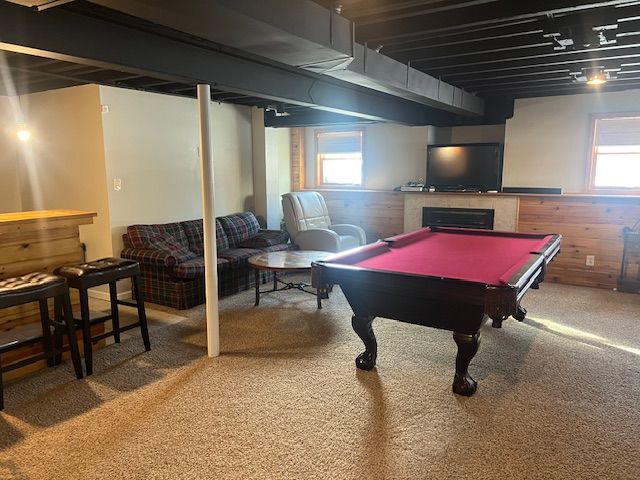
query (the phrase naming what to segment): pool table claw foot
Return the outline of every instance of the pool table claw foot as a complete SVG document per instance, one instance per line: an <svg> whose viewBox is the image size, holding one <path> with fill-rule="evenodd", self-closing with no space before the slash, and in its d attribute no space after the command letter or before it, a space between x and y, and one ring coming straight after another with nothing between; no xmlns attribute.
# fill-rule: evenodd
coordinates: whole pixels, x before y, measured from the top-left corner
<svg viewBox="0 0 640 480"><path fill-rule="evenodd" d="M470 377L467 372L466 377L460 377L457 373L454 377L454 381L452 387L453 393L464 396L472 396L475 392L477 388L477 382Z"/></svg>
<svg viewBox="0 0 640 480"><path fill-rule="evenodd" d="M500 317L495 316L497 317L491 317L492 323L492 327L495 328L502 328L502 324L504 320L506 320L507 317L503 316L498 316Z"/></svg>
<svg viewBox="0 0 640 480"><path fill-rule="evenodd" d="M372 370L375 365L376 361L376 356L370 352L365 351L356 357L355 362L357 368L363 370L368 371Z"/></svg>
<svg viewBox="0 0 640 480"><path fill-rule="evenodd" d="M518 304L517 311L513 316L516 320L521 321L522 321L526 318L527 310L523 307L519 305Z"/></svg>
<svg viewBox="0 0 640 480"><path fill-rule="evenodd" d="M372 323L376 316L364 316L354 315L352 318L352 327L356 333L363 342L365 346L365 351L358 356L355 361L357 368L364 370L371 370L375 365L377 357L377 342L372 327Z"/></svg>
<svg viewBox="0 0 640 480"><path fill-rule="evenodd" d="M477 352L480 340L480 333L470 334L465 334L454 332L453 337L458 347L456 359L456 371L452 388L454 393L465 396L471 396L477 390L477 382L472 379L468 372L468 367L471 361Z"/></svg>

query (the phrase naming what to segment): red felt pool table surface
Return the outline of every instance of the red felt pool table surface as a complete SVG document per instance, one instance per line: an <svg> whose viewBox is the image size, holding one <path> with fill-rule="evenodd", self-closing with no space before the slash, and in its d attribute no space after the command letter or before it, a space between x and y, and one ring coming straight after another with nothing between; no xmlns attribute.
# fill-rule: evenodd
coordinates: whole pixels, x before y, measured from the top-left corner
<svg viewBox="0 0 640 480"><path fill-rule="evenodd" d="M456 279L499 286L508 283L509 278L529 259L531 253L540 251L544 245L550 241L552 236L525 237L484 235L480 232L476 234L468 231L458 232L451 228L449 232L431 231L428 227L420 230L388 239L389 244L375 244L371 246L370 254L361 256L354 262L350 261L349 254L331 260L364 268L385 271Z"/></svg>

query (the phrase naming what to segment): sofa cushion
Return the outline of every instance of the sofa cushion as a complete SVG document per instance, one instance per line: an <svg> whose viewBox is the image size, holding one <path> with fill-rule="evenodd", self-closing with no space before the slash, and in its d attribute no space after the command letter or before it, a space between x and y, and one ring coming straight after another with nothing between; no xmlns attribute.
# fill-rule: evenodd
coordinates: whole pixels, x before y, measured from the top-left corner
<svg viewBox="0 0 640 480"><path fill-rule="evenodd" d="M183 246L188 248L189 242L185 233L182 227L179 223L170 223L166 224L144 225L134 225L127 227L127 233L129 242L133 248L151 248L149 241L153 238L163 235L168 235L174 238L175 242Z"/></svg>
<svg viewBox="0 0 640 480"><path fill-rule="evenodd" d="M264 252L260 249L240 248L232 248L219 252L218 253L219 257L228 260L230 263L230 267L233 268L243 266L247 264L247 260L252 256L257 255Z"/></svg>
<svg viewBox="0 0 640 480"><path fill-rule="evenodd" d="M274 252L281 251L290 250L291 244L276 244L276 245L265 247L258 249L262 252Z"/></svg>
<svg viewBox="0 0 640 480"><path fill-rule="evenodd" d="M173 267L176 263L176 259L171 255L159 250L143 249L126 247L121 251L120 256L124 258L138 261L142 265L147 266L149 265L161 267Z"/></svg>
<svg viewBox="0 0 640 480"><path fill-rule="evenodd" d="M203 219L197 219L188 221L180 222L188 239L189 247L190 250L200 256L204 256L204 234ZM219 221L216 218L216 245L218 251L228 249L229 247L229 242L226 234Z"/></svg>
<svg viewBox="0 0 640 480"><path fill-rule="evenodd" d="M202 257L204 253L204 238L203 219L196 219L194 220L184 221L180 223L188 240L189 250Z"/></svg>
<svg viewBox="0 0 640 480"><path fill-rule="evenodd" d="M244 212L236 214L220 217L218 219L224 230L228 238L230 248L234 248L239 247L240 243L258 234L260 227L255 215L251 212Z"/></svg>
<svg viewBox="0 0 640 480"><path fill-rule="evenodd" d="M259 233L240 243L239 246L245 248L261 248L268 247L280 244L286 244L288 240L288 233L280 230L269 230L261 229Z"/></svg>
<svg viewBox="0 0 640 480"><path fill-rule="evenodd" d="M173 273L175 277L183 279L190 279L197 278L204 276L205 270L204 257L197 257L175 266L173 270ZM218 272L224 271L229 269L230 265L229 261L223 258L217 258L217 266Z"/></svg>

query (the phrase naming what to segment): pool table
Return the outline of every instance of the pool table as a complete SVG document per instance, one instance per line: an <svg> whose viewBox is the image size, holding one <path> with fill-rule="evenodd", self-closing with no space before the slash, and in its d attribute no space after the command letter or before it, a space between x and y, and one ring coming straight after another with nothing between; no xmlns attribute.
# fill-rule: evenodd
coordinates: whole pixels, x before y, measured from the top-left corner
<svg viewBox="0 0 640 480"><path fill-rule="evenodd" d="M492 319L494 327L499 328L509 315L522 321L527 311L519 303L529 288L537 288L544 278L546 266L560 250L561 236L556 234L537 234L454 228L431 227L400 235L331 256L312 265L312 281L314 286L324 288L339 284L353 311L352 327L365 345L365 351L356 358L356 367L368 371L375 366L377 355L377 344L372 325L374 318L381 317L452 331L454 340L458 347L453 385L454 393L470 397L476 390L477 384L468 373L468 367L479 347L480 329L487 317Z"/></svg>

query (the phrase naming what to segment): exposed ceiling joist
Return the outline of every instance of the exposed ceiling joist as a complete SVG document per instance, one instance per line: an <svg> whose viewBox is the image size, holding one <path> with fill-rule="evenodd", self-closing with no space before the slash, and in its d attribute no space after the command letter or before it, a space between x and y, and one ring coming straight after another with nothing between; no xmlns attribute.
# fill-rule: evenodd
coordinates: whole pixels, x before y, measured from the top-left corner
<svg viewBox="0 0 640 480"><path fill-rule="evenodd" d="M457 0L428 0L422 1L400 0L376 3L359 0L341 0L343 14L356 23L356 39L377 46L386 55L485 99L487 107L497 97L515 97L538 96L545 85L555 86L544 90L552 94L568 94L595 90L591 87L585 88L590 72L603 71L610 82L598 87L599 91L610 91L636 87L632 81L613 82L635 76L633 63L640 63L640 0L541 0L534 2L499 0L480 2ZM315 0L328 6L331 0Z"/></svg>
<svg viewBox="0 0 640 480"><path fill-rule="evenodd" d="M450 10L431 13L427 10L420 12L415 12L410 17L389 21L382 16L377 23L369 23L358 27L357 33L359 37L366 38L372 41L383 43L396 38L406 38L418 31L424 33L430 31L461 30L467 28L495 24L503 22L536 18L586 11L591 9L627 5L633 2L626 0L587 1L583 0L537 0L536 2L516 1L495 1L490 6L484 5L477 5L463 10L459 7L465 7L464 2L458 5L460 10L458 15ZM444 4L451 2L440 2Z"/></svg>

